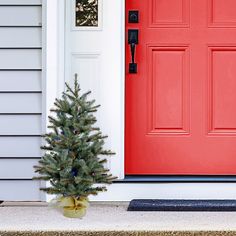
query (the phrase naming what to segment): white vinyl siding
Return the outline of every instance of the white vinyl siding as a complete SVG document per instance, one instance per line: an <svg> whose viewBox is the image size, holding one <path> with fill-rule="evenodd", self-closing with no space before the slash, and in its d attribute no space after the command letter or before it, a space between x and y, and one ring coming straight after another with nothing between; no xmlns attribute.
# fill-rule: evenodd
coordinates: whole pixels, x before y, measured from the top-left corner
<svg viewBox="0 0 236 236"><path fill-rule="evenodd" d="M0 200L13 201L38 201L43 199L42 194L39 189L41 182L32 180L35 175L33 166L37 164L40 158L42 153L40 148L42 144L43 122L43 96L42 49L42 0L0 0L0 98L0 194Z"/></svg>
<svg viewBox="0 0 236 236"><path fill-rule="evenodd" d="M42 57L41 53L41 49L1 49L0 54L0 69L41 69L42 65L41 59Z"/></svg>
<svg viewBox="0 0 236 236"><path fill-rule="evenodd" d="M0 0L0 5L19 5L17 4L24 5L39 5L43 2L40 0Z"/></svg>
<svg viewBox="0 0 236 236"><path fill-rule="evenodd" d="M30 27L26 28L20 27L15 27L7 28L3 27L5 28L0 28L0 36L1 34L0 41L0 47L3 48L10 48L29 47L41 47L42 43L42 32L41 28L37 27L34 28Z"/></svg>
<svg viewBox="0 0 236 236"><path fill-rule="evenodd" d="M32 198L34 201L38 201L42 199L42 193L38 190L40 186L40 181L22 180L14 180L16 181L10 180L1 180L1 186L0 198L4 200L5 198L9 201L32 201Z"/></svg>
<svg viewBox="0 0 236 236"><path fill-rule="evenodd" d="M42 75L41 71L1 71L0 69L0 92L5 92L9 91L10 92L14 91L18 92L27 91L27 92L32 91L36 91L38 92L42 90L42 81L41 77Z"/></svg>
<svg viewBox="0 0 236 236"><path fill-rule="evenodd" d="M41 115L0 115L0 127L1 135L41 135L42 129L42 124Z"/></svg>
<svg viewBox="0 0 236 236"><path fill-rule="evenodd" d="M33 158L40 157L41 155L40 144L41 146L41 138L39 137L30 137L32 136L26 137L20 137L22 136L17 137L11 136L13 137L7 137L4 136L0 137L0 159L3 158ZM10 172L10 168L9 166L9 170Z"/></svg>
<svg viewBox="0 0 236 236"><path fill-rule="evenodd" d="M8 6L1 6L0 9L0 26L40 26L42 25L42 21L41 6L10 6L6 5Z"/></svg>
<svg viewBox="0 0 236 236"><path fill-rule="evenodd" d="M12 178L17 179L25 179L32 178L32 176L37 176L35 175L33 166L38 164L38 160L32 159L17 160L15 159L0 159L0 179L8 179ZM9 171L9 167L11 167L11 171Z"/></svg>
<svg viewBox="0 0 236 236"><path fill-rule="evenodd" d="M0 93L0 113L13 113L11 114L20 113L41 113L42 109L42 97L40 93Z"/></svg>

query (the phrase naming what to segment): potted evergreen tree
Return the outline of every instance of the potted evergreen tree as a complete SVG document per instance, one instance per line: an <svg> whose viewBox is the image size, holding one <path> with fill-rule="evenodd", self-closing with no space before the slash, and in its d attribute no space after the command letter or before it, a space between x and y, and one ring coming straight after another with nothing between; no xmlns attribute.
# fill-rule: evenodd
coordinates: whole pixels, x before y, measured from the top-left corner
<svg viewBox="0 0 236 236"><path fill-rule="evenodd" d="M104 139L108 137L101 134L100 128L94 126L96 122L96 118L93 114L96 112L99 105L95 105L95 100L88 100L88 96L91 92L80 94L80 88L78 84L77 75L75 75L74 88L72 89L66 82L66 91L62 93L62 98L55 101L55 108L50 110L55 116L49 116L49 130L51 131L44 136L46 143L42 148L45 152L38 165L33 167L39 175L33 179L49 181L51 186L40 189L49 194L53 194L57 195L56 202L58 206L62 208L66 217L82 217L86 214L86 210L88 206L88 195L95 195L99 192L106 191L106 184L111 184L115 178L110 174L108 169L103 165L108 161L100 156L109 156L114 154L112 151L104 149Z"/></svg>

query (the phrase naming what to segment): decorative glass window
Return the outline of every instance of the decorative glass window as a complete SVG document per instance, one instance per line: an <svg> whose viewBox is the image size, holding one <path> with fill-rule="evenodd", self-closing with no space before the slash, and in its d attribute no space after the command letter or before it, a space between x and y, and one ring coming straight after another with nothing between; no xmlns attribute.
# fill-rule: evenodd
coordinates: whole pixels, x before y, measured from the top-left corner
<svg viewBox="0 0 236 236"><path fill-rule="evenodd" d="M98 18L99 6L98 1L102 1L100 0L76 0L76 4L75 9L76 10L75 17L75 26L78 27L98 27L99 25Z"/></svg>

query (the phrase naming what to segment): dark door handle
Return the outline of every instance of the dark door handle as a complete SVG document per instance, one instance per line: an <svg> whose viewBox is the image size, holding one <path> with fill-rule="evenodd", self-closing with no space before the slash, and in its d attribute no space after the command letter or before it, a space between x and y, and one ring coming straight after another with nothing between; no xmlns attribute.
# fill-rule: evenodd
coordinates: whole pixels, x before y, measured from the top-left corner
<svg viewBox="0 0 236 236"><path fill-rule="evenodd" d="M131 51L132 62L130 63L134 64L135 62L135 58L134 60L135 54L135 50L136 44L135 43L131 43L130 45Z"/></svg>
<svg viewBox="0 0 236 236"><path fill-rule="evenodd" d="M135 63L135 54L136 46L138 43L138 30L136 29L132 29L128 30L128 43L130 44L131 56L131 63L129 63L129 73L137 73L137 63Z"/></svg>

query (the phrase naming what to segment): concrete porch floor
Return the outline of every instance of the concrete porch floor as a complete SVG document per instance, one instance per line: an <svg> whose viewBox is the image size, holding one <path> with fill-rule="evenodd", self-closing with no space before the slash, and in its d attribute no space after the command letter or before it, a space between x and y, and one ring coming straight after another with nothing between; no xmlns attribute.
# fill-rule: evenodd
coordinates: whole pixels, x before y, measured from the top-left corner
<svg viewBox="0 0 236 236"><path fill-rule="evenodd" d="M72 219L66 218L56 209L48 207L46 203L16 203L6 202L0 205L0 236L35 235L53 236L62 235L94 235L98 236L117 235L133 235L138 236L145 235L182 235L236 235L236 212L126 212L128 202L109 203L95 202L91 203L86 216L82 219Z"/></svg>

